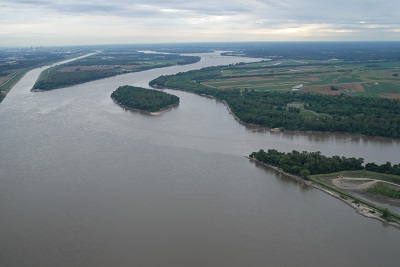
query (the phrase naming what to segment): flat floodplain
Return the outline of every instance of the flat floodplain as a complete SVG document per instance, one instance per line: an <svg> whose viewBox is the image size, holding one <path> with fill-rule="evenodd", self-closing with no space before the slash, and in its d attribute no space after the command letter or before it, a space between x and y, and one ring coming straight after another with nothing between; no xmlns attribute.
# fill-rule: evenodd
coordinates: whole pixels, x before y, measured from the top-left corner
<svg viewBox="0 0 400 267"><path fill-rule="evenodd" d="M148 54L141 52L132 52L124 51L100 51L88 57L62 65L52 67L42 72L39 78L33 86L33 90L50 90L74 85L100 79L128 73L141 71L149 69L156 68L178 65L182 65L196 62L201 59L196 56L182 56L179 54Z"/></svg>
<svg viewBox="0 0 400 267"><path fill-rule="evenodd" d="M204 81L203 83L219 89L235 88L246 89L252 89L258 91L276 90L283 91L297 90L315 92L331 95L339 94L343 93L348 95L372 97L393 98L400 98L400 61L371 63L367 62L358 63L339 60L305 60L301 61L293 60L282 60L280 61L266 61L259 63L240 64L224 68L219 77ZM331 90L332 85L336 86L336 90ZM294 88L300 85L299 89Z"/></svg>

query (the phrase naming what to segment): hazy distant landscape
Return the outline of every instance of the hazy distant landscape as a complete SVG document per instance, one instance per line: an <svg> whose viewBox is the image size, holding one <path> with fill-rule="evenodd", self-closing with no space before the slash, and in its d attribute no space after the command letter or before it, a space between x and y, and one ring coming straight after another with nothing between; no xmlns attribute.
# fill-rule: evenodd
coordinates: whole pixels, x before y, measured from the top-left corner
<svg viewBox="0 0 400 267"><path fill-rule="evenodd" d="M0 0L0 182L0 267L198 266L367 267L398 265L398 245L400 241L400 33L399 1L323 1L229 0L214 1L150 0L124 1Z"/></svg>

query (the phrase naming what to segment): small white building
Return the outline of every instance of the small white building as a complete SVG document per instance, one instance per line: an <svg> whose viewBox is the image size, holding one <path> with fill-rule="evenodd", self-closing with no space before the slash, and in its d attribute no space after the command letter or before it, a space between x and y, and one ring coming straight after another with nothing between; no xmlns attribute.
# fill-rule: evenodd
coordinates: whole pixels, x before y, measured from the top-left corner
<svg viewBox="0 0 400 267"><path fill-rule="evenodd" d="M297 85L292 88L292 91L297 91L301 89L304 85L302 84L298 85Z"/></svg>

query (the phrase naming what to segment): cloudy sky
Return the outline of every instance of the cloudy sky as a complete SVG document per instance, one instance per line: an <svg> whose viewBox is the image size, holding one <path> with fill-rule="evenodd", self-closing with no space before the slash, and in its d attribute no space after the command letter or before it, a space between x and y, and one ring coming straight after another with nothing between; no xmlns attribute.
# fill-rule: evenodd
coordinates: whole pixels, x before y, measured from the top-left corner
<svg viewBox="0 0 400 267"><path fill-rule="evenodd" d="M37 46L95 44L148 43L238 41L356 41L375 40L400 41L400 1L396 0L377 1L372 0L218 0L89 0L0 0L0 46Z"/></svg>

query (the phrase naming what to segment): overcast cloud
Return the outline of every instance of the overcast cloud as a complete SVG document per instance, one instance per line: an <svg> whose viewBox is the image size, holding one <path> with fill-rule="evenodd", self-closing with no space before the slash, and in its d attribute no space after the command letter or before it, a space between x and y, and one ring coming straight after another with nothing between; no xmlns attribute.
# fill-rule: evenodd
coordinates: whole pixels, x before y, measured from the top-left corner
<svg viewBox="0 0 400 267"><path fill-rule="evenodd" d="M20 45L19 46L129 43L201 42L228 41L344 41L385 40L400 41L400 1L388 0L384 2L372 0L338 0L334 1L312 0L225 0L218 1L198 0L187 1L179 0L131 0L86 0L0 0L0 46Z"/></svg>

